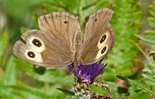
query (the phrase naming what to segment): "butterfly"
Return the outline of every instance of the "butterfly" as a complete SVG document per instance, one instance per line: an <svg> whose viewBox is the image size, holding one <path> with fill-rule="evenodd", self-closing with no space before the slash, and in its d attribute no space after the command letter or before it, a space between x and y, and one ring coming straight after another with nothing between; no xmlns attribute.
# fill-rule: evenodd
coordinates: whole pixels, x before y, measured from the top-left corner
<svg viewBox="0 0 155 99"><path fill-rule="evenodd" d="M19 40L15 43L13 48L13 52L17 57L22 59L30 63L38 66L61 67L69 65L73 63L79 65L77 64L87 65L95 63L103 59L108 53L112 48L114 44L114 34L113 30L109 24L109 20L110 21L113 14L113 10L106 8L104 8L89 16L89 18L87 22L86 21L84 40L82 37L80 26L80 25L77 18L70 14L66 12L54 12L50 14L43 15L38 18L38 22L40 30L34 29L28 31L22 35L21 36L21 40Z"/></svg>

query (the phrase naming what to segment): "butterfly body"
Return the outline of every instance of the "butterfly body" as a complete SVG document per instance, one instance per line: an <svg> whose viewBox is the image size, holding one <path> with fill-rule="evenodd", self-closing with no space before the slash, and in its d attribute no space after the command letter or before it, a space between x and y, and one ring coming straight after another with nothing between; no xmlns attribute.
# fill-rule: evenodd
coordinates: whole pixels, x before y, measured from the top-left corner
<svg viewBox="0 0 155 99"><path fill-rule="evenodd" d="M98 11L90 16L88 22L86 23L85 34L83 41L82 39L80 25L76 17L73 16L65 12L56 12L39 17L38 21L40 29L40 30L33 29L25 33L21 36L22 40L18 40L15 44L13 48L13 51L16 56L24 60L36 65L43 66L47 66L58 67L65 66L69 65L73 63L77 66L81 64L85 65L92 64L101 60L111 49L114 43L114 34L112 29L109 25L109 22L112 16L113 12L113 11L107 8Z"/></svg>

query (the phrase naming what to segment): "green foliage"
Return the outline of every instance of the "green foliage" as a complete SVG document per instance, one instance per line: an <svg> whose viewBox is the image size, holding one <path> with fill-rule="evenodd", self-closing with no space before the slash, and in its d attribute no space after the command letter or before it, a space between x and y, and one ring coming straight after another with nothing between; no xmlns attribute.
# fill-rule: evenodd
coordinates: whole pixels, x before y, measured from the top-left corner
<svg viewBox="0 0 155 99"><path fill-rule="evenodd" d="M150 27L150 29L146 30L145 35L146 36L140 35L136 35L136 36L145 41L149 43L150 43L154 44L155 42L154 38L155 40L155 3L154 1L152 5L150 5L150 10L149 11L150 15L147 19L148 24Z"/></svg>
<svg viewBox="0 0 155 99"><path fill-rule="evenodd" d="M116 70L117 74L119 74L128 76L132 76L132 72L131 74L129 70L127 75L126 71L123 70L125 69L129 69L132 67L133 63L137 57L139 53L136 46L135 47L135 43L137 43L137 38L133 36L135 35L133 34L138 34L140 29L141 24L140 23L142 20L142 15L140 9L139 11L139 7L138 3L140 2L131 1L127 0L129 1L119 0L121 1L115 1L114 4L115 4L113 9L115 10L114 16L112 20L112 24L114 28L116 36L116 42L114 48L111 53L110 60L116 60L111 63L113 64L111 65L116 66L115 72Z"/></svg>
<svg viewBox="0 0 155 99"><path fill-rule="evenodd" d="M154 61L144 49L149 49L154 52L155 36L155 2L151 4L149 0L148 0L150 8L148 10L149 14L148 16L143 12L141 8L145 7L141 1L129 0L69 0L71 1L65 0L2 0L0 3L0 68L0 99L18 99L16 98L25 99L64 99L64 97L67 99L72 99L76 97L69 95L69 93L73 95L72 91L66 91L72 89L74 80L74 76L68 73L67 69L61 69L49 68L43 69L34 68L32 65L17 58L12 54L12 47L15 41L17 41L20 37L21 33L33 28L38 28L37 18L41 15L52 12L57 11L66 11L78 17L81 25L82 31L84 31L85 19L92 13L99 9L106 8L110 8L114 10L114 15L112 18L111 24L115 32L115 37L116 41L114 46L112 50L103 62L109 65L106 67L103 75L97 78L97 80L102 81L108 84L110 89L112 89L112 93L110 95L106 90L96 87L92 87L93 91L103 94L109 95L118 99L120 99L124 97L128 99L134 97L134 99L153 99L155 96L155 68ZM124 80L120 78L117 78L117 75L122 76L128 81L124 81L129 84L126 95L121 94L117 91L120 87L116 81ZM145 41L144 44L140 44L141 40ZM148 22L143 23L146 18ZM143 35L142 30L146 29ZM144 45L148 43L149 47ZM144 26L145 23L147 27Z"/></svg>

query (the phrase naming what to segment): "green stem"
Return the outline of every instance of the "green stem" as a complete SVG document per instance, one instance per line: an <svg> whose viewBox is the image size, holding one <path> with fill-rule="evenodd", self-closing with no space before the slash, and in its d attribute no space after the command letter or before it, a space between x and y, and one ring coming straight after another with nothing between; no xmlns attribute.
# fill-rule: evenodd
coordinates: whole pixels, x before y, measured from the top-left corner
<svg viewBox="0 0 155 99"><path fill-rule="evenodd" d="M84 10L85 10L97 4L100 0L97 0L92 3L82 8Z"/></svg>
<svg viewBox="0 0 155 99"><path fill-rule="evenodd" d="M79 0L79 5L78 12L80 24L82 32L83 33L84 28L83 25L82 27L83 23L82 10L83 6L82 8L82 0Z"/></svg>

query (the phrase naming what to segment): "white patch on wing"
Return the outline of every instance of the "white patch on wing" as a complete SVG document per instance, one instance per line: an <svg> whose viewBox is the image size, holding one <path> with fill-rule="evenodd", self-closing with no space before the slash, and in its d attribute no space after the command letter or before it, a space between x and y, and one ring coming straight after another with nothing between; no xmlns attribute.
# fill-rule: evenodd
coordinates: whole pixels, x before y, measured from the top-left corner
<svg viewBox="0 0 155 99"><path fill-rule="evenodd" d="M102 35L97 45L97 48L100 49L104 47L105 45L105 43L109 36L109 31L106 32L106 33ZM101 43L100 42L102 38L105 34L106 36L105 40Z"/></svg>
<svg viewBox="0 0 155 99"><path fill-rule="evenodd" d="M32 37L28 39L28 43L33 47L31 48L37 52L39 52L39 53L44 51L45 50L45 46L43 42L40 38ZM32 42L35 38L36 39L40 41L42 45L43 46L39 47L35 46Z"/></svg>
<svg viewBox="0 0 155 99"><path fill-rule="evenodd" d="M103 56L107 53L108 46L106 45L101 48L99 50L95 58L96 59L98 59ZM102 53L102 49L105 47L107 48L105 49L104 53Z"/></svg>
<svg viewBox="0 0 155 99"><path fill-rule="evenodd" d="M26 50L25 53L24 53L27 59L37 62L43 62L43 61L42 57L40 53L36 52L33 50ZM35 57L33 58L29 57L28 54L29 51L32 51L35 55Z"/></svg>

